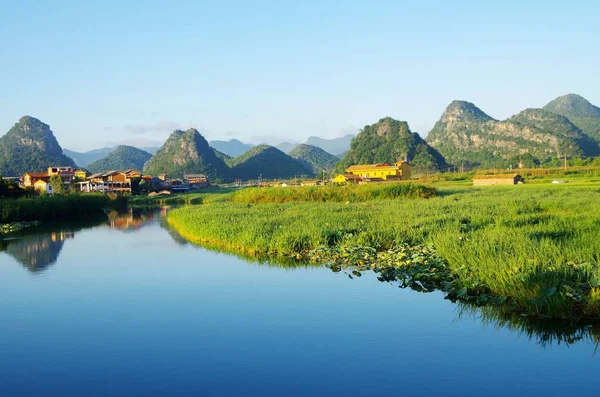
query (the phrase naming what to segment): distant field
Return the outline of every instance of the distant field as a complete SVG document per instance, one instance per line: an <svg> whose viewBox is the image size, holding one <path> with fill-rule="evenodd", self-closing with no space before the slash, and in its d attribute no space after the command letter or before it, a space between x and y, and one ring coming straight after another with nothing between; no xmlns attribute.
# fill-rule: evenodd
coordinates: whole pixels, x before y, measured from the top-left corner
<svg viewBox="0 0 600 397"><path fill-rule="evenodd" d="M539 316L558 318L600 317L600 182L586 182L583 176L580 180L558 185L543 183L508 186L472 187L469 180L432 182L439 194L428 198L413 196L393 198L380 197L360 202L319 202L295 201L286 196L286 202L251 204L247 202L233 202L228 194L215 197L209 205L183 207L170 212L168 222L190 241L248 253L309 257L311 250L321 247L369 247L383 252L406 243L410 246L431 245L448 266L452 279L461 285L461 294L476 295L481 292L506 299L507 310ZM259 188L235 195L260 196ZM282 188L297 193L300 201L302 188Z"/></svg>

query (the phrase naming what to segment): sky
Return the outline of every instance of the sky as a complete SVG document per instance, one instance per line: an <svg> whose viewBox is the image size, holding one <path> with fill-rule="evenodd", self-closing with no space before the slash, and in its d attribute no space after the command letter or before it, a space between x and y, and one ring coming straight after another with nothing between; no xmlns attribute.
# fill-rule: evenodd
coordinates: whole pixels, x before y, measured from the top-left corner
<svg viewBox="0 0 600 397"><path fill-rule="evenodd" d="M100 2L0 0L0 135L26 114L48 123L63 148L83 150L121 143L151 146L166 139L174 129L197 128L208 140L236 138L251 143L291 141L301 142L313 135L331 139L374 123L386 116L408 121L411 129L425 137L452 99L469 100L495 118L505 119L529 107L541 107L559 95L577 93L600 106L600 30L598 1L507 0L501 1L326 1L104 1Z"/></svg>

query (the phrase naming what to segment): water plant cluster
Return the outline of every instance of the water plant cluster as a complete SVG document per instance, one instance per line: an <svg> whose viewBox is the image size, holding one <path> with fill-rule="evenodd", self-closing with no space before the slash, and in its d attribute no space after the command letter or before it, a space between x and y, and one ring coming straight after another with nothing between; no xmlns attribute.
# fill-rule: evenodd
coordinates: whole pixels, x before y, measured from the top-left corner
<svg viewBox="0 0 600 397"><path fill-rule="evenodd" d="M12 233L20 231L26 228L34 226L37 226L41 223L38 221L32 221L30 222L15 222L0 224L0 235Z"/></svg>

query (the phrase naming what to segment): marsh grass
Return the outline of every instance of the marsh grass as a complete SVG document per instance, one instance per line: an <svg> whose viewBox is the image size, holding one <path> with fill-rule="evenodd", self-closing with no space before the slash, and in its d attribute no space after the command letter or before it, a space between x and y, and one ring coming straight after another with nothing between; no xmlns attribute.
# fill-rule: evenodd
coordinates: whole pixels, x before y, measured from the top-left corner
<svg viewBox="0 0 600 397"><path fill-rule="evenodd" d="M159 195L155 196L141 195L131 197L129 203L131 207L144 207L148 208L153 207L158 207L168 205L196 205L225 200L235 189L224 189L214 188L212 189L206 189L199 191L194 191L187 193L181 193L163 196Z"/></svg>
<svg viewBox="0 0 600 397"><path fill-rule="evenodd" d="M312 202L362 202L372 200L403 198L428 198L436 195L436 189L426 185L409 182L372 184L337 186L332 185L320 186L287 187L285 188L273 187L249 188L237 191L231 197L231 202L252 204L261 203Z"/></svg>
<svg viewBox="0 0 600 397"><path fill-rule="evenodd" d="M426 199L411 198L381 199L359 202L293 202L257 204L234 202L217 202L204 206L179 208L170 212L168 221L188 240L252 254L285 255L303 255L317 248L350 245L371 247L381 252L402 245L430 245L447 264L454 277L462 282L462 288L471 295L483 286L492 295L506 298L511 311L535 316L569 319L585 317L600 317L600 194L598 187L553 185L548 186L518 186L440 189L442 194Z"/></svg>

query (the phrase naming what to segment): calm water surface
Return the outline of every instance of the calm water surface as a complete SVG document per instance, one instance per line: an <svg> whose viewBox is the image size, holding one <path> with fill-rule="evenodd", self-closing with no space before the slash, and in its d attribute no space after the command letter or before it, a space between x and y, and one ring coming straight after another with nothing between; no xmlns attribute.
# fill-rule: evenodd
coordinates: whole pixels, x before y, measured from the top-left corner
<svg viewBox="0 0 600 397"><path fill-rule="evenodd" d="M212 252L186 243L165 226L161 211L153 213L116 216L93 227L63 227L3 242L0 262L0 396L51 395L104 396L127 395L193 395L328 396L421 395L442 394L446 396L561 395L598 395L597 377L600 373L600 351L585 331L553 340L544 328L511 329L486 320L477 312L468 313L438 293L422 294L378 281L373 273L354 280L325 268L298 267L292 268L248 262L231 255Z"/></svg>

